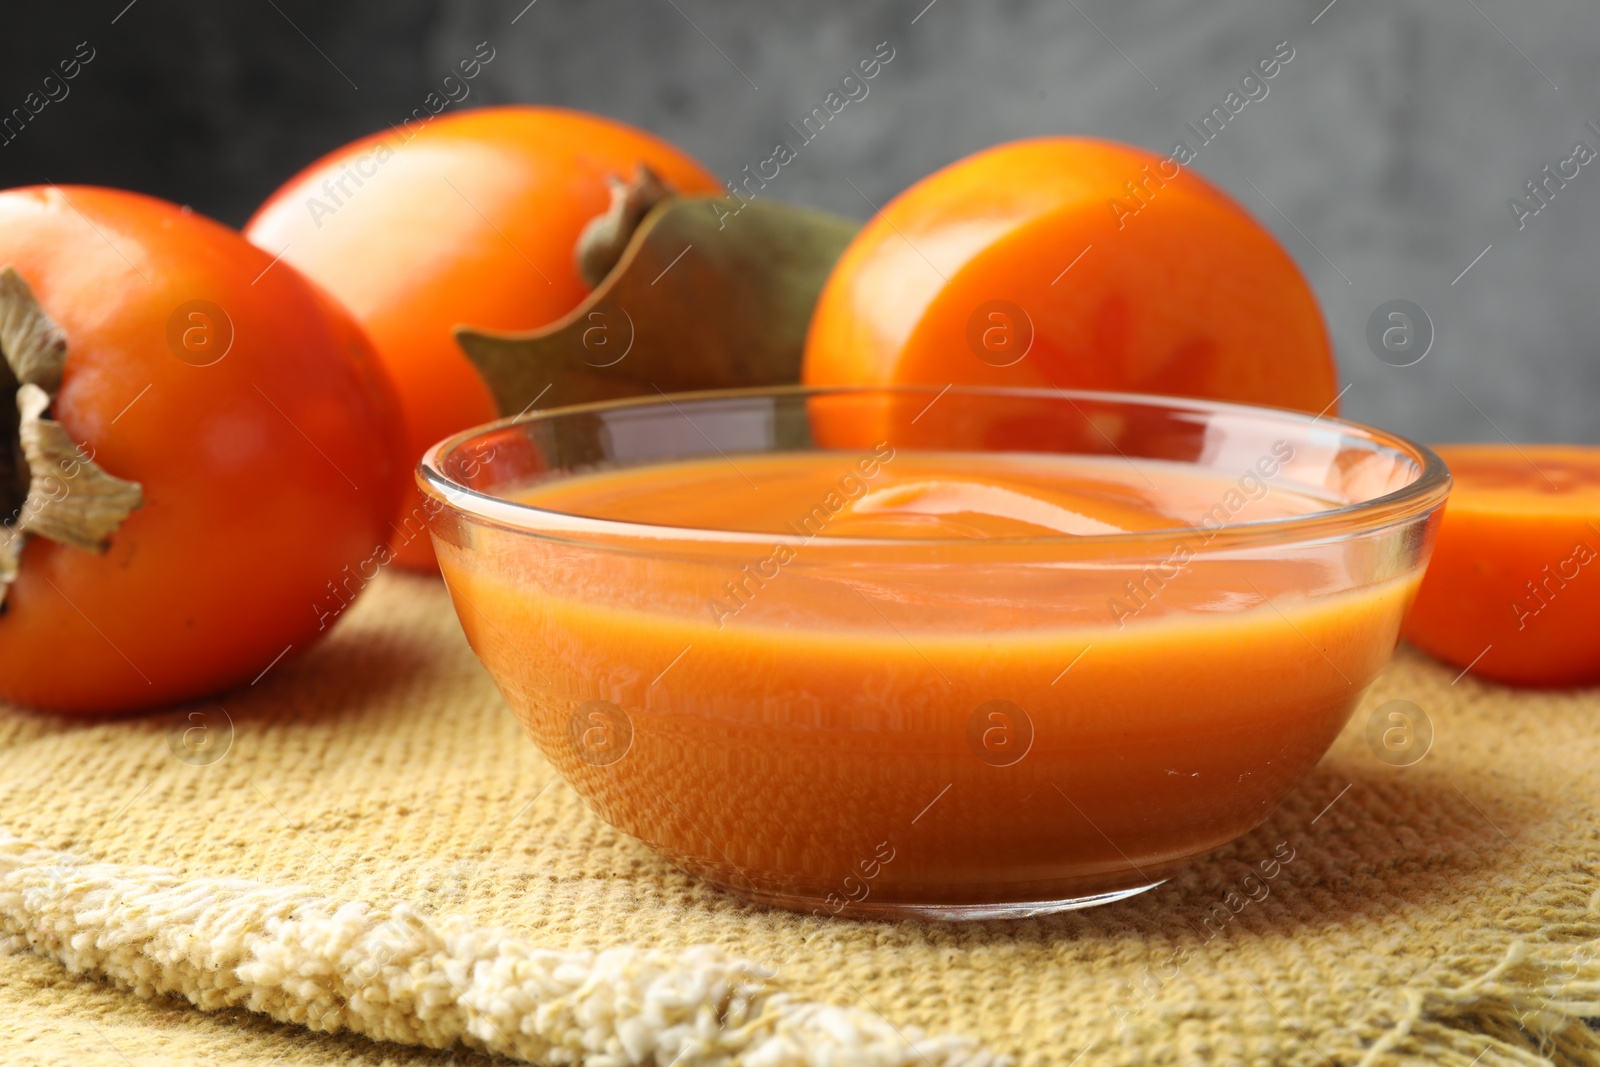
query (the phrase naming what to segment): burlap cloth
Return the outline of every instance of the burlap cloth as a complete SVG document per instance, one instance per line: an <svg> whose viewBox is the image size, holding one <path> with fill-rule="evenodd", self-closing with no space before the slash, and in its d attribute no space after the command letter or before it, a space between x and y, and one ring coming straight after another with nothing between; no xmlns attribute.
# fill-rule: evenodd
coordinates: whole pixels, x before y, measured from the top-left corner
<svg viewBox="0 0 1600 1067"><path fill-rule="evenodd" d="M1600 832L1593 817L1600 788L1600 692L1537 693L1487 686L1403 648L1319 768L1260 829L1149 893L1120 904L1045 918L966 925L830 923L750 906L683 875L591 814L526 741L467 645L437 580L383 577L323 645L274 667L255 685L220 698L234 726L232 746L217 763L197 767L176 758L171 736L194 723L173 713L121 720L77 721L0 708L0 827L33 844L104 863L160 866L183 880L223 875L306 887L335 901L410 902L423 912L455 912L546 946L600 948L628 943L673 951L709 942L731 955L776 964L776 983L802 999L861 1008L903 1029L963 1035L1021 1064L1600 1064L1600 1043L1583 1020L1600 1014ZM173 995L145 999L14 939L0 963L0 1063L117 1065L170 1063L341 1064L489 1062L491 1057L315 1032L238 1008L206 1012ZM1412 767L1382 763L1365 740L1369 712L1398 697L1417 703L1435 725L1433 751Z"/></svg>

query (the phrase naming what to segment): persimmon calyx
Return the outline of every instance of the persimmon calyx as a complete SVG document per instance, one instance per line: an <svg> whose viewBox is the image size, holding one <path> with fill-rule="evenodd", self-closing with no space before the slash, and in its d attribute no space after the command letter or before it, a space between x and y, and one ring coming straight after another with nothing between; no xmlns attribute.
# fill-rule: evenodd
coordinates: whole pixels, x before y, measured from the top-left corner
<svg viewBox="0 0 1600 1067"><path fill-rule="evenodd" d="M39 305L26 281L11 266L0 269L0 351L16 383L36 385L52 396L59 388L66 360L67 340L63 331Z"/></svg>
<svg viewBox="0 0 1600 1067"><path fill-rule="evenodd" d="M617 264L643 219L658 204L674 195L677 191L645 163L639 162L631 181L612 175L607 177L611 200L607 211L589 221L580 234L575 250L579 274L591 288L597 287Z"/></svg>
<svg viewBox="0 0 1600 1067"><path fill-rule="evenodd" d="M58 423L46 417L64 374L68 341L59 327L39 305L28 285L11 266L0 269L0 424L0 572L0 610L17 575L22 548L28 538L36 536L90 552L103 553L127 516L144 501L141 485L107 474Z"/></svg>
<svg viewBox="0 0 1600 1067"><path fill-rule="evenodd" d="M721 196L668 196L651 207L630 232L620 258L590 294L563 318L531 331L503 332L465 326L455 329L457 343L481 375L502 415L515 415L537 404L551 406L677 391L763 386L798 382L808 326L819 295L837 260L860 226L852 220L774 200L752 200L734 212Z"/></svg>

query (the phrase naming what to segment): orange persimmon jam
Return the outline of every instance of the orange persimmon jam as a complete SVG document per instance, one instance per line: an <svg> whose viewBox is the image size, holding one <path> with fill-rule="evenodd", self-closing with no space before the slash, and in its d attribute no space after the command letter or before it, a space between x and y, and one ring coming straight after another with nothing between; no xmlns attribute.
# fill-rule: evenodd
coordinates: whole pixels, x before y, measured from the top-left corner
<svg viewBox="0 0 1600 1067"><path fill-rule="evenodd" d="M1324 753L1395 646L1401 618L1420 579L1426 532L1318 535L1288 546L1272 532L1344 508L1373 477L1372 452L1341 460L1336 429L1317 429L1320 439L1266 438L1218 464L1153 457L899 448L887 441L859 450L716 450L649 463L511 480L493 492L508 521L464 522L456 504L434 527L441 565L469 639L543 752L603 817L692 871L748 896L826 914L998 915L1112 899L1156 884L1181 862L1253 829ZM501 442L479 466L510 470L521 445ZM518 514L548 530L512 529Z"/></svg>

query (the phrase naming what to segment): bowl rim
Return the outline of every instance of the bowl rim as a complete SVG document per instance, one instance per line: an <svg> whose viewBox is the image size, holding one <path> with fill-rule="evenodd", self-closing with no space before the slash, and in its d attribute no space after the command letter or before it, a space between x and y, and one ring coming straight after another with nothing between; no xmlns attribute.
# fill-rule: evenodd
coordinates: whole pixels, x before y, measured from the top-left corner
<svg viewBox="0 0 1600 1067"><path fill-rule="evenodd" d="M1262 405L1148 393L1008 386L895 384L850 386L780 385L649 394L568 405L504 417L454 434L429 447L415 468L416 483L434 502L475 519L524 534L568 540L584 535L638 541L666 541L767 546L859 548L910 547L1104 547L1161 544L1197 534L1205 536L1204 552L1266 544L1285 545L1348 537L1415 520L1440 506L1449 495L1453 480L1445 462L1428 446L1382 429L1336 417ZM580 414L659 406L673 406L717 401L864 394L945 396L950 393L997 398L1106 402L1276 419L1309 428L1321 424L1344 435L1367 440L1418 461L1421 468L1415 481L1373 499L1293 516L1225 523L1215 527L1181 526L1107 534L982 538L922 538L801 535L651 524L578 515L536 507L468 487L444 474L441 458L478 438L521 425Z"/></svg>

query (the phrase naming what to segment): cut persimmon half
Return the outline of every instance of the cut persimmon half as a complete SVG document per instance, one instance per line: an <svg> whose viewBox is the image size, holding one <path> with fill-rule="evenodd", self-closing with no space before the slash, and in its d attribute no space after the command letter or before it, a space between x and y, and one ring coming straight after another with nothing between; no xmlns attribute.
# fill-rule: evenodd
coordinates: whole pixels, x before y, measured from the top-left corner
<svg viewBox="0 0 1600 1067"><path fill-rule="evenodd" d="M1444 513L1432 559L1402 634L1413 644L1454 665L1490 680L1526 686L1569 686L1600 682L1600 448L1564 445L1443 445L1434 447L1451 469L1455 484Z"/></svg>

